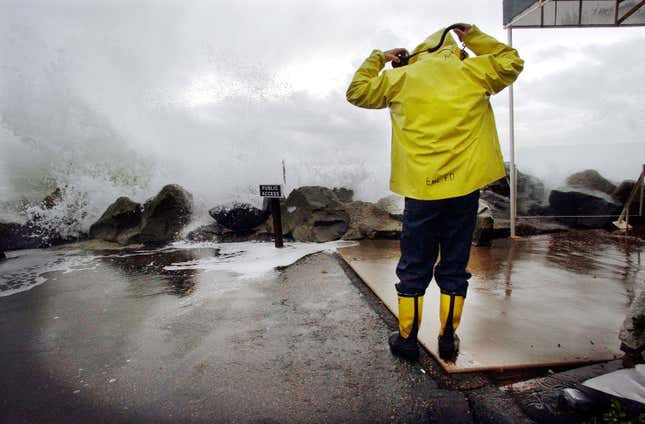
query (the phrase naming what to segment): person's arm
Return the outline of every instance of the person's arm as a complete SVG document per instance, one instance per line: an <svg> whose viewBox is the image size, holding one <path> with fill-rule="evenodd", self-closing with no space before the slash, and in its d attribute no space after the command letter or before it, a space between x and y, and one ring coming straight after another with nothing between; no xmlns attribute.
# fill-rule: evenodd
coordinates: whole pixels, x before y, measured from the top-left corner
<svg viewBox="0 0 645 424"><path fill-rule="evenodd" d="M400 60L395 55L400 52L408 52L404 49L395 49L384 52L375 49L371 54L362 64L356 72L347 90L346 95L347 100L354 105L363 108L378 109L387 107L389 102L389 97L392 88L385 73L379 74L387 62L393 60L397 62Z"/></svg>
<svg viewBox="0 0 645 424"><path fill-rule="evenodd" d="M497 93L514 82L523 69L524 62L520 57L515 49L507 45L484 33L474 25L460 34L458 34L467 47L477 55L477 56L466 61L473 72L473 74L481 83L484 88L491 94Z"/></svg>

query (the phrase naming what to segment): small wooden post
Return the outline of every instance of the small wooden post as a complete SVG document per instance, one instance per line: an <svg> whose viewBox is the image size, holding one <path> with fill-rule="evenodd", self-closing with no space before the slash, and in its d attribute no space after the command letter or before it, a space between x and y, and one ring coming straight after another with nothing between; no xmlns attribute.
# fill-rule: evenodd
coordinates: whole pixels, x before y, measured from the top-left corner
<svg viewBox="0 0 645 424"><path fill-rule="evenodd" d="M644 196L645 175L645 164L643 164L643 170L642 168L641 178L637 181L640 186L641 194L640 198L639 211L639 216L641 217L643 216Z"/></svg>
<svg viewBox="0 0 645 424"><path fill-rule="evenodd" d="M282 225L280 202L280 198L271 198L271 206L273 221L275 244L275 248L281 248L284 246L283 242Z"/></svg>
<svg viewBox="0 0 645 424"><path fill-rule="evenodd" d="M260 185L260 195L265 198L270 198L270 204L273 221L275 244L275 248L281 248L285 245L283 243L282 224L280 204L280 199L283 198L282 191L282 187L279 185Z"/></svg>

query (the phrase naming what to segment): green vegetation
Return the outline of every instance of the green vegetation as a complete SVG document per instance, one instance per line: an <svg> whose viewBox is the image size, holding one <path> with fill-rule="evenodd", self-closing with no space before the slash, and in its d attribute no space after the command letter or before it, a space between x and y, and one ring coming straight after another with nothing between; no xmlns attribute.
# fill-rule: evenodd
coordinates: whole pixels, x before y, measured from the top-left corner
<svg viewBox="0 0 645 424"><path fill-rule="evenodd" d="M589 421L586 421L587 424L645 424L645 413L641 413L635 420L628 417L621 403L616 400L612 400L609 410L603 413L600 417L596 416L592 417Z"/></svg>

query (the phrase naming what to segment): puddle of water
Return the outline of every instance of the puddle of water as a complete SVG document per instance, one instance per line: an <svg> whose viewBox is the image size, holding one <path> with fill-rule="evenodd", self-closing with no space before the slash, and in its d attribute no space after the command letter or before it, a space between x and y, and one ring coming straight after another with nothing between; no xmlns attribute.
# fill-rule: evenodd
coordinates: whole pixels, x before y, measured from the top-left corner
<svg viewBox="0 0 645 424"><path fill-rule="evenodd" d="M272 272L277 268L290 265L306 255L323 251L335 251L336 247L351 246L352 242L308 243L287 243L283 249L277 249L270 243L251 242L222 244L210 243L193 243L179 242L163 248L151 249L133 249L118 251L42 249L7 252L8 259L0 263L0 297L7 296L26 291L45 283L59 273L69 273L92 270L105 266L118 271L130 281L156 282L135 295L150 295L159 292L152 289L161 283L166 292L181 296L193 293L199 274L225 272L235 281L244 279L255 278Z"/></svg>
<svg viewBox="0 0 645 424"><path fill-rule="evenodd" d="M76 251L56 252L46 250L36 249L9 252L5 252L8 258L0 263L0 297L7 296L29 290L47 281L45 274L58 271L64 273L90 269L95 266L94 261L96 257L90 254Z"/></svg>
<svg viewBox="0 0 645 424"><path fill-rule="evenodd" d="M605 281L609 284L614 284L629 297L633 295L637 285L645 283L645 272L642 255L645 240L639 238L620 235L601 230L592 230L553 234L514 240L497 240L493 248L474 248L471 254L469 269L472 273L471 288L489 291L504 290L508 294L521 282L521 287L528 287L530 281L534 281L536 285L555 288L573 281L582 284L597 281Z"/></svg>

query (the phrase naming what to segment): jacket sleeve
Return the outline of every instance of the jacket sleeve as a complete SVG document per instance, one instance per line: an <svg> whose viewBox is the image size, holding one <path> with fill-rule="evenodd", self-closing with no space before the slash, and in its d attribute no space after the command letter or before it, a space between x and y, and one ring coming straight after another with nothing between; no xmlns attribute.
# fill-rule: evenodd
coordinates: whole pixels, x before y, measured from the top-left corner
<svg viewBox="0 0 645 424"><path fill-rule="evenodd" d="M524 62L519 56L517 50L507 45L484 33L473 25L465 36L463 41L468 48L474 52L477 56L466 61L474 76L479 81L489 94L494 94L499 92L514 82L523 69Z"/></svg>
<svg viewBox="0 0 645 424"><path fill-rule="evenodd" d="M362 64L356 72L347 90L346 95L347 100L354 105L362 108L377 109L385 108L389 104L388 95L390 88L387 77L385 73L378 74L382 70L386 63L384 53L378 50L374 50L371 54Z"/></svg>

